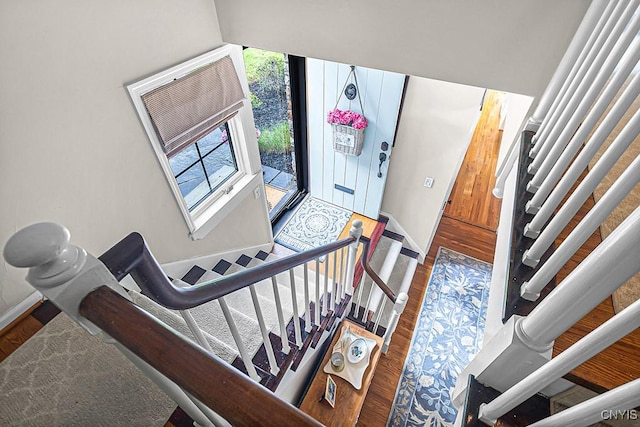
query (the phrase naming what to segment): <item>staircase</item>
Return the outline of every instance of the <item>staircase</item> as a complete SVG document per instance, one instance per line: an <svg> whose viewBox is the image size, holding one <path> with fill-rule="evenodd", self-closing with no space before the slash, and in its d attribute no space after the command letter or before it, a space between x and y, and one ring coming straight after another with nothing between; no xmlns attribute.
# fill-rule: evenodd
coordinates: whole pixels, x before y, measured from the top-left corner
<svg viewBox="0 0 640 427"><path fill-rule="evenodd" d="M356 271L355 298L343 287L347 266L346 248L323 257L298 266L217 299L187 310L177 311L167 309L141 293L139 288L131 281L122 282L134 302L169 326L178 331L286 400L294 403L300 400L308 379L322 355L323 343L331 338L338 323L345 316L384 337L393 317L394 307L364 270ZM165 270L175 285L182 288L195 286L280 261L283 257L260 250L256 252L207 257L188 268L182 263L165 266ZM402 246L403 236L386 229L373 241L363 236L360 241L369 246L371 267L396 295L407 292L417 265L417 253ZM379 224L382 230L386 224L386 218L380 217ZM328 285L325 293L325 278Z"/></svg>
<svg viewBox="0 0 640 427"><path fill-rule="evenodd" d="M510 256L496 289L505 289L503 325L457 379L453 400L460 409L457 426L503 425L510 426L531 425L537 427L608 425L640 425L640 301L636 298L614 311L610 296L640 272L640 208L635 190L640 182L640 151L634 149L640 141L640 113L636 101L640 95L640 74L636 71L640 58L640 1L613 2L594 0L537 108L498 169L494 195L505 196L497 244L510 248ZM613 230L601 238L598 228L606 224ZM583 394L577 384L592 390Z"/></svg>

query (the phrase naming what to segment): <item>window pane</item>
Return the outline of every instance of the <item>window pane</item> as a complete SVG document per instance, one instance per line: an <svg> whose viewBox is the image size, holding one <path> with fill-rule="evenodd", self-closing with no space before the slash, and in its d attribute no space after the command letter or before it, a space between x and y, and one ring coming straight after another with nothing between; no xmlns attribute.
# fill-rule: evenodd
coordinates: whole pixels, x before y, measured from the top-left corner
<svg viewBox="0 0 640 427"><path fill-rule="evenodd" d="M210 185L214 191L238 170L235 161L230 143L223 143L204 158L205 168L209 178Z"/></svg>
<svg viewBox="0 0 640 427"><path fill-rule="evenodd" d="M191 166L199 157L195 145L191 145L169 159L169 162L173 172L174 176L176 176Z"/></svg>
<svg viewBox="0 0 640 427"><path fill-rule="evenodd" d="M231 136L226 123L225 123L173 157L169 160L175 177L178 183L181 193L190 211L216 190L238 171L231 140Z"/></svg>
<svg viewBox="0 0 640 427"><path fill-rule="evenodd" d="M187 205L190 210L198 204L210 191L201 162L198 162L176 178L181 192Z"/></svg>

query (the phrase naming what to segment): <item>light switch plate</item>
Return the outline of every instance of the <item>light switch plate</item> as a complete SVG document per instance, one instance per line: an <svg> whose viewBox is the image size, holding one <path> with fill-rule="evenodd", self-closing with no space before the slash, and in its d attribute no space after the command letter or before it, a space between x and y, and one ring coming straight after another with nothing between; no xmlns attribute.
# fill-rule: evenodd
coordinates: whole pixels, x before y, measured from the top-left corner
<svg viewBox="0 0 640 427"><path fill-rule="evenodd" d="M430 188L434 185L433 184L434 181L432 177L426 177L424 184L425 187Z"/></svg>

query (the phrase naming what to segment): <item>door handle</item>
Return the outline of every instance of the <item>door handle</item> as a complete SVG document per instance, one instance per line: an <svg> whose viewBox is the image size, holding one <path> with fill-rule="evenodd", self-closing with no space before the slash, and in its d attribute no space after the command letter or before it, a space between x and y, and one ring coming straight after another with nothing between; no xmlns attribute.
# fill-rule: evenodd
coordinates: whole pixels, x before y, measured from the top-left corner
<svg viewBox="0 0 640 427"><path fill-rule="evenodd" d="M380 177L381 179L382 175L381 169L383 164L387 159L387 157L386 153L382 152L379 155L379 160L380 160L378 173L377 175L379 179Z"/></svg>

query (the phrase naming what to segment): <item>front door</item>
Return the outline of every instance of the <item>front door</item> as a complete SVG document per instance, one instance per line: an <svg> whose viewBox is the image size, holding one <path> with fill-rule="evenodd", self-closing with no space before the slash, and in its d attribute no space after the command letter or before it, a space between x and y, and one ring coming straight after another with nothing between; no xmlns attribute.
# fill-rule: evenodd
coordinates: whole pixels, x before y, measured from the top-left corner
<svg viewBox="0 0 640 427"><path fill-rule="evenodd" d="M402 97L405 80L405 75L361 67L354 68L359 94L350 101L344 94L340 97L346 82L352 82L353 78L349 76L351 69L349 65L307 58L308 137L309 145L309 183L311 195L318 198L371 218L377 219L380 210ZM368 122L364 135L363 151L358 155L349 155L340 150L335 151L332 125L327 123L327 113L336 107L341 110L349 110L364 114ZM362 109L358 97L361 97Z"/></svg>

